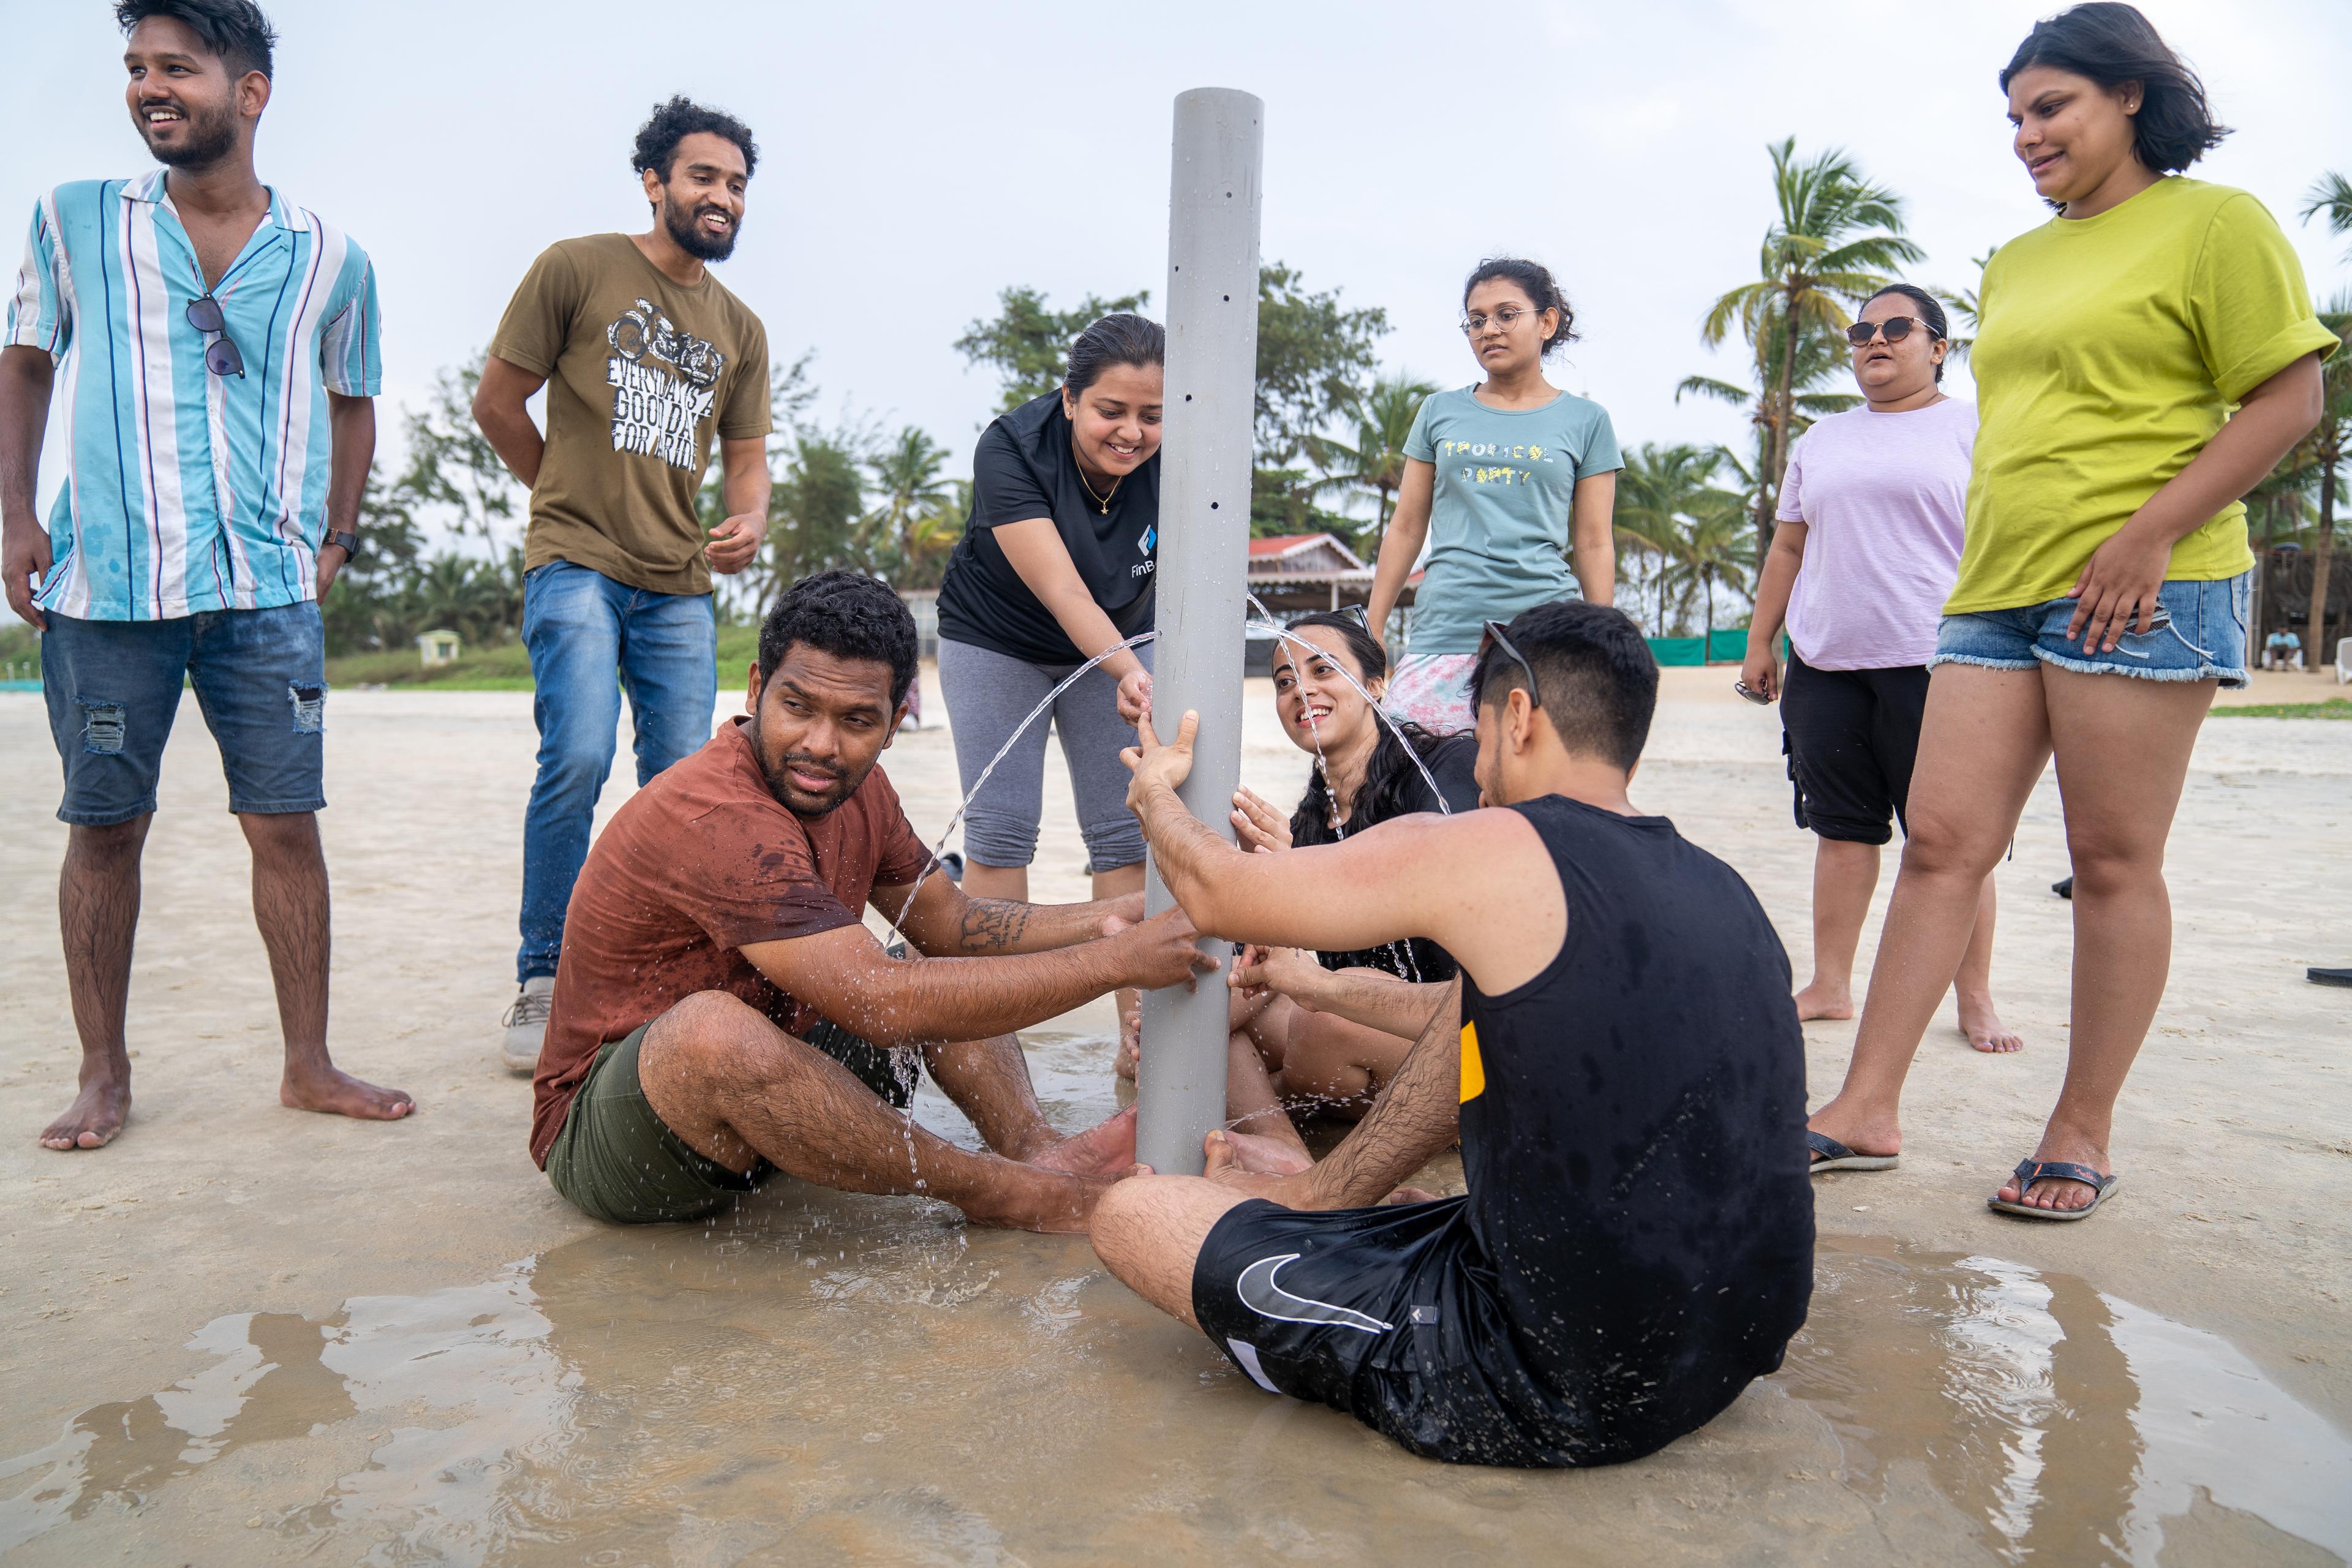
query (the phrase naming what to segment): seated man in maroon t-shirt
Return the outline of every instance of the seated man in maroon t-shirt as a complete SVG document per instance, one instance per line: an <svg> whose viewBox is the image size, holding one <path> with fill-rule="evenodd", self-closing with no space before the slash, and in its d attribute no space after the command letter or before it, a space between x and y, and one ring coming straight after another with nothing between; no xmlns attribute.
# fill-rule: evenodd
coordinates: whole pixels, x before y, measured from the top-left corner
<svg viewBox="0 0 2352 1568"><path fill-rule="evenodd" d="M896 734L917 668L916 627L896 594L877 579L830 570L795 584L767 616L749 684L750 714L656 778L620 809L593 847L574 889L536 1088L531 1152L561 1193L588 1214L618 1223L690 1219L709 1213L777 1170L827 1186L866 1193L922 1193L952 1203L980 1223L1083 1231L1098 1194L1134 1161L1131 1113L1066 1139L1044 1119L1014 1031L1123 986L1166 987L1214 967L1179 910L1142 921L1139 897L1065 907L970 899L933 865L876 761ZM973 1152L942 1141L902 1114L909 1087L885 1047L918 1044L933 1076L996 1153ZM856 913L866 903L896 921L919 957L885 950Z"/></svg>

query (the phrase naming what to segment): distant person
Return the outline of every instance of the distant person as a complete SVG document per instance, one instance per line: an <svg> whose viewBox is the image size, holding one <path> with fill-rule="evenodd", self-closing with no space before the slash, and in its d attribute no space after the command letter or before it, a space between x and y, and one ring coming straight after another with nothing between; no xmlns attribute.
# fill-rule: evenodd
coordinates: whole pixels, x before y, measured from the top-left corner
<svg viewBox="0 0 2352 1568"><path fill-rule="evenodd" d="M1071 342L1063 384L995 418L974 449L971 516L948 563L939 597L939 672L963 790L971 796L963 825L964 888L976 898L1025 900L1042 816L1046 716L1015 736L1016 727L1083 663L1153 627L1166 334L1157 322L1122 312L1097 320ZM1110 899L1143 889L1142 837L1124 805L1125 775L1118 756L1150 695L1149 643L1115 653L1055 699L1049 717L1067 768L1095 898ZM979 777L1012 742L983 790Z"/></svg>
<svg viewBox="0 0 2352 1568"><path fill-rule="evenodd" d="M1357 610L1307 613L1288 622L1293 637L1276 641L1271 668L1277 716L1292 743L1314 760L1298 805L1287 821L1251 791L1237 795L1233 821L1243 847L1276 851L1341 841L1390 819L1418 812L1476 810L1475 742L1468 736L1436 737L1408 722L1401 738L1356 689L1359 682L1376 702L1386 689L1387 657ZM1452 980L1457 966L1442 947L1422 938L1349 952L1252 949L1234 970L1233 1040L1236 1059L1229 1085L1230 1112L1242 1131L1287 1138L1288 1127L1265 1113L1277 1103L1297 1110L1360 1116L1401 1066L1420 1023L1402 1034L1349 1016L1367 973L1424 984ZM1123 1077L1136 1073L1132 1042L1119 1062Z"/></svg>
<svg viewBox="0 0 2352 1568"><path fill-rule="evenodd" d="M2073 872L2074 982L2067 1077L2039 1144L1988 1201L1994 1208L2037 1220L2084 1218L2116 1189L2109 1147L2115 1105L2164 992L2173 932L2163 856L2194 742L2217 688L2244 688L2252 560L2241 500L2315 424L2321 409L2320 360L2337 342L2314 316L2299 262L2273 218L2252 195L2179 174L2222 138L2200 84L2134 7L2091 3L2037 24L2001 73L2019 159L2057 216L2000 248L1984 271L1972 368L1979 400L1962 560L1938 638L1908 812L1909 837L1843 1086L1810 1121L1814 1153L1892 1164L1903 1146L1898 1101L1910 1062L1976 929L1983 880L2005 853L2026 800L2054 755Z"/></svg>
<svg viewBox="0 0 2352 1568"><path fill-rule="evenodd" d="M2305 667L2300 637L2290 628L2273 629L2265 638L2263 659L2265 668L2272 670L2295 669L2299 671Z"/></svg>
<svg viewBox="0 0 2352 1568"><path fill-rule="evenodd" d="M1486 622L1505 620L1535 605L1577 595L1603 606L1613 603L1614 553L1612 515L1620 453L1609 415L1600 405L1554 388L1542 374L1542 361L1572 341L1574 312L1549 270L1531 260L1498 258L1480 263L1465 283L1461 326L1484 379L1465 388L1433 395L1423 404L1405 443L1406 466L1393 516L1379 552L1367 619L1381 637L1427 542L1426 573L1416 593L1406 656L1399 661L1387 698L1388 710L1436 734L1465 733L1474 726L1467 679Z"/></svg>
<svg viewBox="0 0 2352 1568"><path fill-rule="evenodd" d="M659 106L637 133L631 159L654 219L641 235L603 234L560 241L540 255L513 297L491 342L472 412L485 437L530 494L522 629L536 687L537 773L525 816L517 995L504 1018L500 1056L511 1070L531 1072L541 1050L574 881L589 847L594 808L612 767L622 695L629 701L639 787L709 739L718 694L712 575L739 574L755 560L764 537L770 485L764 441L772 428L768 345L761 321L709 271L733 253L758 153L750 129L731 116L677 97ZM716 434L725 521L706 531L696 504ZM526 406L541 386L548 388L544 436Z"/></svg>
<svg viewBox="0 0 2352 1568"><path fill-rule="evenodd" d="M1654 710L1658 670L1640 631L1619 611L1573 600L1521 612L1477 658L1477 778L1493 810L1396 818L1337 842L1271 856L1239 851L1189 815L1174 790L1190 771L1194 714L1162 745L1148 719L1134 757L1134 799L1161 876L1203 932L1244 942L1348 952L1419 937L1440 943L1462 969L1384 1096L1329 1157L1307 1171L1269 1178L1235 1161L1250 1143L1211 1132L1208 1177L1139 1175L1103 1195L1090 1234L1111 1271L1157 1307L1200 1328L1262 1388L1333 1405L1421 1455L1455 1462L1529 1466L1603 1465L1647 1455L1714 1418L1753 1379L1773 1372L1805 1316L1812 1281L1813 1208L1796 1145L1805 1102L1803 1050L1785 955L1766 915L1740 876L1626 796ZM1374 1206L1459 1133L1466 1196Z"/></svg>
<svg viewBox="0 0 2352 1568"><path fill-rule="evenodd" d="M1102 1189L1134 1159L1131 1115L1066 1139L1044 1119L1013 1031L1126 985L1171 986L1213 965L1181 911L1142 921L1140 898L1057 908L970 898L932 866L877 761L895 737L918 663L915 623L894 592L876 578L835 569L800 581L769 612L747 680L748 713L628 799L598 838L581 874L536 1087L530 1152L561 1194L588 1215L614 1223L672 1222L710 1215L780 1170L819 1185L866 1193L920 1193L953 1204L978 1223L1080 1230ZM995 1152L973 1152L940 1140L907 1116L912 1068L891 1051L918 1045L931 1073ZM868 905L898 924L919 957L887 949L859 920Z"/></svg>
<svg viewBox="0 0 2352 1568"><path fill-rule="evenodd" d="M1796 440L1780 493L1777 526L1756 596L1742 679L1750 689L1780 702L1798 826L1816 834L1812 978L1795 996L1801 1020L1853 1017L1853 963L1880 868L1880 849L1905 818L1941 609L1958 570L1976 408L1940 390L1948 342L1943 307L1923 289L1895 283L1872 296L1847 333L1864 405L1818 420ZM1984 879L1975 926L1956 979L1959 1028L1978 1051L2011 1053L2024 1043L1999 1019L1989 984L1996 912L1994 879ZM1775 646L1785 621L1791 648L1784 680Z"/></svg>
<svg viewBox="0 0 2352 1568"><path fill-rule="evenodd" d="M136 179L68 183L38 198L0 351L0 564L11 609L42 632L43 686L65 785L58 817L70 826L58 893L61 938L82 1059L78 1099L40 1136L52 1150L100 1149L122 1131L131 1105L126 1011L145 844L166 742L187 683L221 752L229 800L253 857L252 904L270 964L285 1047L280 1099L289 1107L391 1121L415 1110L408 1094L364 1083L335 1068L328 1051L331 891L315 816L323 801L324 647L319 601L359 548L358 509L373 455L382 368L374 268L357 243L256 176L253 143L273 90L275 33L251 0L121 0L131 119L161 169ZM64 481L45 531L34 510L40 446L59 366L63 371Z"/></svg>

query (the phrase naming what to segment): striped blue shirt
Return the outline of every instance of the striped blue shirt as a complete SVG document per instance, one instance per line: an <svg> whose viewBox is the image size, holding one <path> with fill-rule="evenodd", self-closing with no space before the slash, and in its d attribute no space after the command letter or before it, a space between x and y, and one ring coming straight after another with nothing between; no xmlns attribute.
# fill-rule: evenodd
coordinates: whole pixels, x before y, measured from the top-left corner
<svg viewBox="0 0 2352 1568"><path fill-rule="evenodd" d="M244 377L212 375L204 360L209 338L189 323L186 306L207 292L193 246L170 200L161 169L140 179L73 183L57 187L36 204L26 258L7 310L5 342L48 351L57 364L70 468L48 523L55 564L36 596L41 608L82 620L164 620L217 609L276 607L315 598L315 552L323 536L331 461L327 393L372 397L381 390L379 318L373 263L339 230L271 190L268 215L212 290L247 370Z"/></svg>

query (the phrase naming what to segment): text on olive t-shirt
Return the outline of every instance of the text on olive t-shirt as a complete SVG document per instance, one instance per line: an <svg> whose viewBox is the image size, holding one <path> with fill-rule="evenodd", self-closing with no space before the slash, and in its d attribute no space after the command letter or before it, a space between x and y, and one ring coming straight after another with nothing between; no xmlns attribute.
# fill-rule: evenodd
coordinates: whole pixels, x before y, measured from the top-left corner
<svg viewBox="0 0 2352 1568"><path fill-rule="evenodd" d="M973 455L973 511L950 558L938 603L941 637L1042 665L1076 665L1084 658L1044 604L1032 593L995 541L995 528L1040 518L1051 519L1087 593L1124 637L1152 628L1160 461L1157 450L1106 496L1088 487L1072 451L1072 428L1057 389L1001 416L983 432Z"/></svg>
<svg viewBox="0 0 2352 1568"><path fill-rule="evenodd" d="M728 991L793 1035L803 1035L822 1015L776 986L741 953L743 946L808 936L857 923L874 888L912 884L929 863L929 854L907 821L894 789L879 767L835 811L815 819L799 817L774 797L759 765L746 721L739 720L630 797L596 839L572 890L550 1018L536 1075L531 1154L541 1166L602 1045L624 1037L697 991Z"/></svg>
<svg viewBox="0 0 2352 1568"><path fill-rule="evenodd" d="M1968 497L1965 548L1947 615L2040 605L2068 594L2092 553L2206 447L2244 395L2304 355L2337 345L2315 316L2299 261L2270 213L2247 192L2171 175L2106 211L2081 220L2057 217L2000 247L1986 268L1979 292L1979 332L1970 352L1980 419ZM2233 501L2173 546L2166 578L2215 581L2252 568L2242 502Z"/></svg>
<svg viewBox="0 0 2352 1568"><path fill-rule="evenodd" d="M546 379L546 448L531 497L525 569L562 559L648 592L700 595L710 590L704 529L694 506L716 437L732 440L762 437L772 430L767 344L761 321L709 272L693 287L677 284L654 267L627 235L605 234L560 241L541 255L517 289L488 348L489 354Z"/></svg>

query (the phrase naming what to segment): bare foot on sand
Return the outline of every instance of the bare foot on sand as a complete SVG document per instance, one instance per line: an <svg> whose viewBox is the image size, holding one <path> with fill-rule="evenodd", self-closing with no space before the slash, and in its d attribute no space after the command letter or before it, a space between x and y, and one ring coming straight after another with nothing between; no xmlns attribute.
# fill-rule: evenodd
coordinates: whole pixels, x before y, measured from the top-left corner
<svg viewBox="0 0 2352 1568"><path fill-rule="evenodd" d="M1796 994L1794 998L1801 1022L1821 1019L1841 1020L1853 1018L1856 1013L1850 987L1835 987L1817 979Z"/></svg>
<svg viewBox="0 0 2352 1568"><path fill-rule="evenodd" d="M102 1067L94 1074L85 1067L79 1091L69 1110L47 1127L39 1138L44 1147L59 1151L95 1150L108 1145L119 1133L126 1122L131 1101L127 1065L121 1068Z"/></svg>
<svg viewBox="0 0 2352 1568"><path fill-rule="evenodd" d="M1026 1158L1025 1163L1050 1170L1081 1175L1118 1175L1135 1163L1137 1109L1129 1107L1091 1128L1047 1146Z"/></svg>
<svg viewBox="0 0 2352 1568"><path fill-rule="evenodd" d="M1119 1046L1115 1063L1116 1076L1130 1082L1137 1081L1139 1059L1140 1005L1133 1013L1121 1013Z"/></svg>
<svg viewBox="0 0 2352 1568"><path fill-rule="evenodd" d="M2013 1174L2003 1181L1996 1194L2000 1201L2059 1211L2075 1210L2088 1205L2096 1195L2093 1188L2083 1183L2057 1177L2045 1177L2021 1190L2021 1183ZM2032 1158L2038 1162L2063 1162L2082 1164L2102 1173L2113 1172L2106 1148L2090 1140L2053 1127L2047 1129Z"/></svg>
<svg viewBox="0 0 2352 1568"><path fill-rule="evenodd" d="M362 1081L323 1061L318 1065L299 1067L289 1061L281 1079L280 1102L288 1107L362 1119L391 1121L405 1118L415 1110L414 1100L404 1091L382 1088Z"/></svg>
<svg viewBox="0 0 2352 1568"><path fill-rule="evenodd" d="M1989 995L1976 996L1961 995L1958 1005L1959 1026L1974 1050L1990 1054L2005 1054L2021 1051L2026 1044L2021 1036L2002 1024Z"/></svg>

